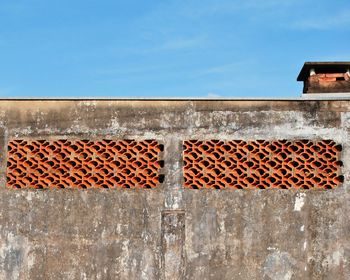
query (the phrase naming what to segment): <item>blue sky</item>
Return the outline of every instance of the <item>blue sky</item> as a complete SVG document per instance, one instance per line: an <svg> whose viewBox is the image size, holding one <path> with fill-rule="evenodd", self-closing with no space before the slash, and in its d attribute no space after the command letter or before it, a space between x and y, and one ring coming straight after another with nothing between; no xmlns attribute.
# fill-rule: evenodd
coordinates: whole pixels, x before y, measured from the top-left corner
<svg viewBox="0 0 350 280"><path fill-rule="evenodd" d="M350 0L331 1L321 0L209 0L163 1L73 0L0 0L0 96L5 98L38 97L150 97L155 98L170 97L174 98L201 97L205 98L266 97L299 97L303 85L296 82L296 77L304 61L350 61Z"/></svg>

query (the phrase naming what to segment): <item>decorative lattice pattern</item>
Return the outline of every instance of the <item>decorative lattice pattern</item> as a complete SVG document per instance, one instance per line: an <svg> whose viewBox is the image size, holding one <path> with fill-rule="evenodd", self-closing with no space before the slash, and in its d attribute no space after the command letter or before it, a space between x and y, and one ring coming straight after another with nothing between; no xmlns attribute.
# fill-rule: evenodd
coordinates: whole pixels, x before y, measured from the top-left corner
<svg viewBox="0 0 350 280"><path fill-rule="evenodd" d="M79 188L83 189L96 188L155 188L164 179L160 173L162 162L159 156L164 147L154 140L146 140L142 141L126 140L119 141L109 140L94 141L86 140L79 140L75 141L63 140L48 141L44 140L14 140L9 142L8 147L7 178L7 187L12 188L33 188L37 189L58 188Z"/></svg>
<svg viewBox="0 0 350 280"><path fill-rule="evenodd" d="M189 140L184 142L184 187L194 189L208 188L223 189L227 188L238 189L269 189L273 188L286 189L331 189L337 187L343 180L343 176L339 176L341 167L340 154L342 147L331 140L311 141L307 140L291 141L284 140L272 141L259 140L255 141L225 141L213 140L207 141Z"/></svg>

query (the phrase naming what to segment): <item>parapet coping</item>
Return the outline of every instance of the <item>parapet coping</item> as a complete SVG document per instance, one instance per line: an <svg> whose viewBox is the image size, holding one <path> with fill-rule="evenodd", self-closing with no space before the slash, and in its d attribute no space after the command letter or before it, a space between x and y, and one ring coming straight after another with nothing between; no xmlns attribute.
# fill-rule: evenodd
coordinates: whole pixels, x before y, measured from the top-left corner
<svg viewBox="0 0 350 280"><path fill-rule="evenodd" d="M60 97L36 98L0 98L0 102L3 101L321 101L350 101L350 92L348 93L339 93L341 94L334 93L308 94L304 94L300 97L290 97L286 98L276 97L234 97L230 98L222 97L213 98L189 97L188 98L178 97L171 98L171 97L163 98L157 97L153 98L149 97L145 98L134 97L136 98L128 97L124 98L120 97L116 98L106 97L66 97L58 98Z"/></svg>

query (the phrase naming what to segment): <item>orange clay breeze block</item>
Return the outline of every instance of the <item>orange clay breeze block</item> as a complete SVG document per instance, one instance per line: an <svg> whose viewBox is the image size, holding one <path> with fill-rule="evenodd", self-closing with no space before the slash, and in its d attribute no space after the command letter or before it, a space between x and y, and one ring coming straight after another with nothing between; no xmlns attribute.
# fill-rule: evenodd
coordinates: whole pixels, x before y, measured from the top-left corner
<svg viewBox="0 0 350 280"><path fill-rule="evenodd" d="M201 189L207 188L212 189L332 189L338 187L343 181L343 176L340 175L342 163L339 158L342 147L331 140L312 141L308 140L289 141L285 140L269 141L260 140L250 141L235 140L231 141L209 140L205 141L193 140L188 140L183 142L184 148L183 156L184 164L183 170L184 176L184 188Z"/></svg>
<svg viewBox="0 0 350 280"><path fill-rule="evenodd" d="M138 189L151 188L156 188L163 179L160 173L162 163L159 157L164 147L155 140L136 141L132 140L102 140L98 141L82 140L56 140L52 141L40 140L11 140L8 145L7 178L7 188L35 189L76 188L80 189L101 188L134 188Z"/></svg>

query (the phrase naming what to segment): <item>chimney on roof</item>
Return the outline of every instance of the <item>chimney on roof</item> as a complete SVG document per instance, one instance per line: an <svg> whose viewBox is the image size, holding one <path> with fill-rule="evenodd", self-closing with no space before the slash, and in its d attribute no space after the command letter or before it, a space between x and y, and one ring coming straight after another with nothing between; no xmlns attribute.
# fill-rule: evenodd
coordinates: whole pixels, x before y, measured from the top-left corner
<svg viewBox="0 0 350 280"><path fill-rule="evenodd" d="M297 81L304 81L303 94L308 94L343 93L350 93L350 62L305 62L297 78Z"/></svg>

